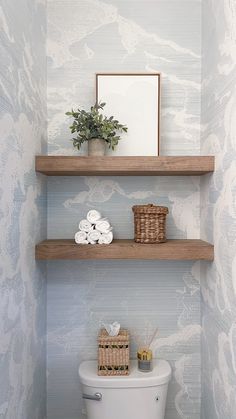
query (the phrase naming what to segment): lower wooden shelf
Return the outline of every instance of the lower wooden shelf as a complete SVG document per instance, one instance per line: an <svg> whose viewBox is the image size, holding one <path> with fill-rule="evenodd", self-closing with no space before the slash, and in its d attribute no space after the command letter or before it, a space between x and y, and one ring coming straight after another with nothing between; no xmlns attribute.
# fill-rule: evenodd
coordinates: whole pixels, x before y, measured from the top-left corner
<svg viewBox="0 0 236 419"><path fill-rule="evenodd" d="M58 260L95 259L121 259L166 260L206 260L210 261L214 259L214 249L213 245L198 239L186 240L169 240L165 243L157 244L140 244L136 243L132 240L115 240L109 245L79 245L75 243L73 239L54 239L52 240L46 240L36 245L35 255L37 260Z"/></svg>

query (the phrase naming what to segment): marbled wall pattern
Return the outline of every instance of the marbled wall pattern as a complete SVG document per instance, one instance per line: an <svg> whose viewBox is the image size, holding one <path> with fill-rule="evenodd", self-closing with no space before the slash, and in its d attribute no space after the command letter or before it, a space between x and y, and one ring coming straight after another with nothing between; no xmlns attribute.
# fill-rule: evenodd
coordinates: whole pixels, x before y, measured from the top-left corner
<svg viewBox="0 0 236 419"><path fill-rule="evenodd" d="M204 0L203 5L203 32L202 36L203 52L202 71L203 75L202 84L202 137L201 148L202 154L211 154L216 155L216 170L209 187L209 179L202 180L201 205L201 233L203 238L215 243L215 260L213 264L203 264L201 277L203 338L202 345L202 419L236 419L236 288L235 284L236 278L236 86L236 0Z"/></svg>
<svg viewBox="0 0 236 419"><path fill-rule="evenodd" d="M99 325L103 322L110 322L115 319L119 319L123 326L129 328L132 337L131 346L133 358L137 347L137 335L143 340L148 327L153 329L159 325L159 336L152 346L156 357L163 357L169 360L173 368L173 375L169 389L166 415L167 419L185 418L200 419L200 353L199 349L201 329L200 320L199 281L195 278L199 268L190 263L174 262L153 262L139 261L134 264L132 261L82 261L75 262L51 262L48 265L48 418L69 419L83 418L83 406L77 372L79 363L85 359L95 359L97 355L96 337Z"/></svg>
<svg viewBox="0 0 236 419"><path fill-rule="evenodd" d="M171 238L199 238L200 225L199 218L199 179L192 177L185 178L179 177L85 177L78 178L76 177L53 177L48 180L48 218L50 221L48 224L48 236L51 238L61 238L59 237L71 238L78 229L78 221L86 216L88 210L95 207L102 213L104 217L108 217L112 225L116 238L133 238L133 219L132 206L135 204L143 204L150 202L157 204L160 203L169 207L170 212L167 218L167 235Z"/></svg>
<svg viewBox="0 0 236 419"><path fill-rule="evenodd" d="M73 106L88 106L94 101L95 73L104 71L118 72L161 71L163 75L162 104L162 154L198 154L200 149L200 130L201 2L197 0L134 1L66 0L49 0L48 5L48 129L50 154L73 154L68 127L69 122L64 113ZM120 320L134 334L144 335L147 327L160 327L159 337L152 345L156 356L168 359L173 367L173 374L167 404L166 419L200 419L200 294L199 289L200 267L198 263L164 262L100 261L75 261L71 262L49 262L48 267L48 419L80 419L84 418L81 394L77 372L79 362L83 359L96 357L96 337L100 321ZM48 237L72 237L79 220L91 208L96 207L111 219L116 237L133 237L133 222L131 208L134 203L159 202L169 206L168 237L199 237L200 227L200 182L198 178L105 178L93 177L81 178L61 177L48 179ZM132 339L132 352L133 356L138 343Z"/></svg>
<svg viewBox="0 0 236 419"><path fill-rule="evenodd" d="M173 366L173 378L171 383L166 415L167 419L185 418L200 419L200 328L199 263L157 262L107 261L101 262L83 261L64 263L52 262L48 263L48 418L73 418L82 417L81 393L77 375L77 367L80 361L87 358L95 358L97 350L96 343L97 330L102 321L110 321L117 319L130 329L132 335L144 336L147 327L155 328L158 324L161 333L153 346L155 356L167 358ZM133 238L133 219L131 208L134 203L152 201L167 204L170 209L167 225L168 237L199 237L199 178L166 178L144 177L136 178L128 177L114 178L94 177L75 178L67 177L61 178L51 177L48 182L48 236L53 238L72 237L78 226L78 220L84 217L89 209L95 207L111 219L116 237ZM133 357L137 346L137 339L132 339L132 351ZM195 214L194 222L191 214Z"/></svg>
<svg viewBox="0 0 236 419"><path fill-rule="evenodd" d="M162 72L161 154L171 155L195 155L199 153L200 124L201 44L200 40L201 6L200 0L156 0L114 0L110 1L90 0L48 0L48 118L49 154L74 154L69 140L68 119L64 116L65 111L77 106L89 107L95 100L95 72Z"/></svg>
<svg viewBox="0 0 236 419"><path fill-rule="evenodd" d="M0 153L0 269L1 276L0 291L0 419L42 419L46 417L46 368L45 364L46 298L45 267L35 264L34 253L34 244L46 235L46 185L41 177L36 177L34 170L34 155L46 152L46 9L45 0L24 0L17 2L2 0L0 6L0 136L1 140Z"/></svg>

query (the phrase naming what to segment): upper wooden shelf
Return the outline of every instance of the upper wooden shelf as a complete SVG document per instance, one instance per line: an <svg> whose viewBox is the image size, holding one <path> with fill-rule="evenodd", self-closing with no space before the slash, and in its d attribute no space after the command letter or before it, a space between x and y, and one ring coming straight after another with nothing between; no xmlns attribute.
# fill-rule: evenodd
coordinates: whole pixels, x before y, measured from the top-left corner
<svg viewBox="0 0 236 419"><path fill-rule="evenodd" d="M174 157L170 156L146 157L117 157L111 156L99 157L61 156L36 156L35 166L37 172L50 176L91 176L93 175L102 176L176 176L203 175L214 171L214 156L180 156Z"/></svg>
<svg viewBox="0 0 236 419"><path fill-rule="evenodd" d="M211 261L214 257L214 246L204 241L195 239L189 240L169 240L165 243L157 244L140 244L136 243L132 240L115 240L109 245L77 245L74 240L62 239L55 239L53 240L46 240L40 243L36 246L35 255L36 259L41 260L53 260L68 259L72 260L81 259L110 259L167 260L206 260Z"/></svg>

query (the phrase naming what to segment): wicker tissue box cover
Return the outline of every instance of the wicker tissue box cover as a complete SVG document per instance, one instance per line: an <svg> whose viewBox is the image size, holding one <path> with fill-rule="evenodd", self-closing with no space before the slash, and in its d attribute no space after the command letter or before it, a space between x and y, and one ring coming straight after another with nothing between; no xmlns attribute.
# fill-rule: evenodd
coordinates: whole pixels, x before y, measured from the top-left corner
<svg viewBox="0 0 236 419"><path fill-rule="evenodd" d="M98 340L98 375L103 376L112 376L129 375L129 358L130 356L129 351L130 347L129 342L129 335L128 330L121 329L117 336L109 336L105 329L101 329L99 333Z"/></svg>

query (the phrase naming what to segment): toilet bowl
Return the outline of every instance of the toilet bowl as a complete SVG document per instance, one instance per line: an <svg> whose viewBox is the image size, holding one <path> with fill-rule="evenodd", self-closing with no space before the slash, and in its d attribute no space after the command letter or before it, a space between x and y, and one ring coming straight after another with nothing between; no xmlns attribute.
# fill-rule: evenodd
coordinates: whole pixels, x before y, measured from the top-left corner
<svg viewBox="0 0 236 419"><path fill-rule="evenodd" d="M116 377L112 376L108 377L102 377L97 375L97 361L86 361L81 364L79 368L79 375L82 386L83 394L85 401L86 411L88 419L164 419L168 385L171 375L171 368L168 362L163 360L153 360L153 370L148 373L144 373L137 370L137 361L131 361L131 371L129 376L124 376Z"/></svg>

